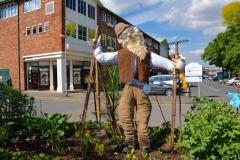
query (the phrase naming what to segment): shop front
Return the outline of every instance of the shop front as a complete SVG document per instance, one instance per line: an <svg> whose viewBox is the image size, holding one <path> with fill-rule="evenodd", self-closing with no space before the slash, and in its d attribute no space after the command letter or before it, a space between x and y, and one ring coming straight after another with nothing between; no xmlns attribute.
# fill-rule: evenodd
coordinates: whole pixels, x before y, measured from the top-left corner
<svg viewBox="0 0 240 160"><path fill-rule="evenodd" d="M86 89L87 87L87 76L89 73L90 66L90 62L86 61L78 61L68 60L65 65L66 69L66 70L64 70L64 67L62 66L58 68L58 65L57 60L42 60L40 61L33 61L25 62L25 69L26 69L25 73L26 84L27 90L40 90L38 91L46 90L55 91L59 89L59 88L58 84L61 83L60 86L65 86L67 83L67 90ZM57 74L60 74L67 75L65 81ZM67 72L64 74L65 71ZM61 68L61 70L58 69Z"/></svg>

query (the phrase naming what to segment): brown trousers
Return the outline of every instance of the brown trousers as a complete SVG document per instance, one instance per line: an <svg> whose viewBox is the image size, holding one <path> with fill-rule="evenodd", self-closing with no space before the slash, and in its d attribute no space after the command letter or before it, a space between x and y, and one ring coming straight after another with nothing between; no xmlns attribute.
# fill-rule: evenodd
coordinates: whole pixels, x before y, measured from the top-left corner
<svg viewBox="0 0 240 160"><path fill-rule="evenodd" d="M151 109L152 109L151 103L147 95L144 94L142 89L135 87L127 85L125 85L121 97L119 107L118 106L118 111L120 122L124 130L125 138L125 143L129 145L134 145L136 141L135 138L136 137L134 123L134 117L136 117L136 124L137 134L138 140L140 147L150 147L150 143L148 127L149 118L151 113ZM135 111L135 105L136 107L136 114Z"/></svg>

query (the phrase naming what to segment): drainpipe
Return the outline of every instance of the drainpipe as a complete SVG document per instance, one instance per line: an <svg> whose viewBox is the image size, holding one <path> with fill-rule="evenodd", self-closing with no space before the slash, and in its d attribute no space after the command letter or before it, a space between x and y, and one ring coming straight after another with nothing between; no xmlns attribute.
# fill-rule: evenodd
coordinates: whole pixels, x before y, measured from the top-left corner
<svg viewBox="0 0 240 160"><path fill-rule="evenodd" d="M21 66L20 62L21 64L20 59L20 14L19 16L20 12L19 10L20 8L20 0L18 0L17 3L18 10L17 23L18 27L17 25L18 34L17 32L18 36L18 85L20 93L21 91L21 75L20 68L21 70Z"/></svg>

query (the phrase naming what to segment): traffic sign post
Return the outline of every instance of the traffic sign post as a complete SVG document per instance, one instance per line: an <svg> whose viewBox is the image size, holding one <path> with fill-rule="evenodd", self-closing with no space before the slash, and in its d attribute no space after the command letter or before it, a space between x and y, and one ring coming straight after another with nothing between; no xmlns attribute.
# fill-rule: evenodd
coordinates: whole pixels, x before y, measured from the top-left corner
<svg viewBox="0 0 240 160"><path fill-rule="evenodd" d="M189 82L197 82L198 84L198 96L200 96L200 84L202 81L202 66L200 64L196 63L191 63L187 65L186 64L185 69L186 81Z"/></svg>

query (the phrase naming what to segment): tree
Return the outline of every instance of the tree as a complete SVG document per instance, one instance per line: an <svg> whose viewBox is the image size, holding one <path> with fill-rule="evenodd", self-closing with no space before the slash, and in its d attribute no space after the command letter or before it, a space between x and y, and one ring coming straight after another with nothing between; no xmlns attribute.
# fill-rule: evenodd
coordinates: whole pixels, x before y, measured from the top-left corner
<svg viewBox="0 0 240 160"><path fill-rule="evenodd" d="M222 10L223 24L229 27L240 25L240 1L235 1L237 2L233 2L223 7Z"/></svg>
<svg viewBox="0 0 240 160"><path fill-rule="evenodd" d="M222 67L232 72L234 74L232 75L237 75L239 73L240 69L240 26L236 26L234 27L228 28L225 32L219 33L215 39L209 43L207 47L205 48L204 53L202 57L203 60L207 61L211 64L213 64L219 67Z"/></svg>

